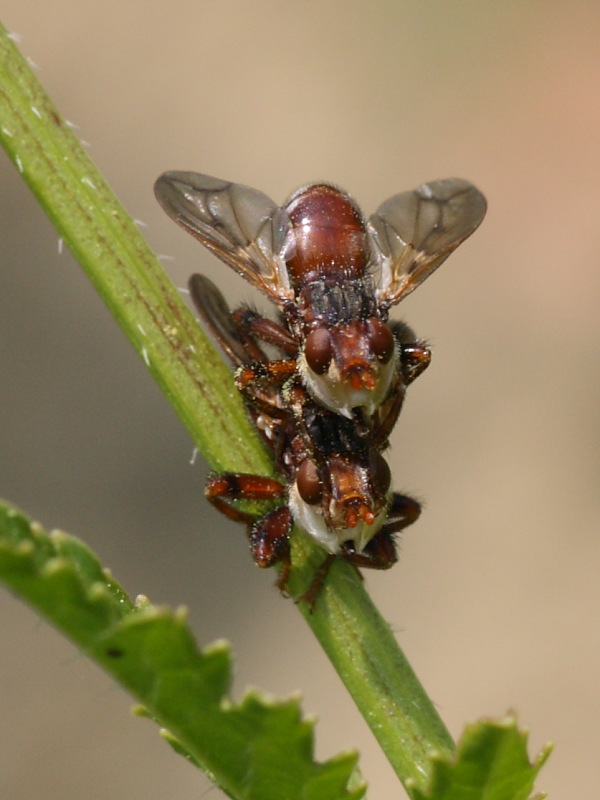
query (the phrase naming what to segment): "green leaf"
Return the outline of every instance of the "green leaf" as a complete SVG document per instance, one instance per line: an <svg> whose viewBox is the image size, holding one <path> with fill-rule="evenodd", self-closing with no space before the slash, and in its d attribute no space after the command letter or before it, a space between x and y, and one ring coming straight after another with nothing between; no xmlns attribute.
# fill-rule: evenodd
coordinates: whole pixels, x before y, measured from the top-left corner
<svg viewBox="0 0 600 800"><path fill-rule="evenodd" d="M9 505L0 504L0 574L5 583L16 593L51 619L56 626L66 631L84 648L88 648L91 641L133 610L133 604L107 571L102 569L94 555L81 541L55 530L49 537L36 522L32 524L18 511Z"/></svg>
<svg viewBox="0 0 600 800"><path fill-rule="evenodd" d="M164 736L175 749L205 771L230 797L260 800L298 798L309 800L357 800L364 794L364 785L348 788L356 766L356 754L344 754L325 762L315 762L313 754L314 722L303 718L298 697L278 701L255 690L246 694L238 704L230 699L232 668L229 645L219 641L200 651L187 624L185 611L154 607L143 598L134 605L85 544L62 532L47 534L12 506L0 502L0 578L87 653L144 705L144 713L169 730Z"/></svg>
<svg viewBox="0 0 600 800"><path fill-rule="evenodd" d="M424 791L416 787L408 787L412 800L527 800L532 792L535 778L551 752L551 745L546 746L531 764L527 752L527 733L519 730L514 716L509 715L499 720L481 720L467 727L458 745L456 755L451 759L440 757L432 759L433 768L428 789ZM540 800L546 795L535 795Z"/></svg>

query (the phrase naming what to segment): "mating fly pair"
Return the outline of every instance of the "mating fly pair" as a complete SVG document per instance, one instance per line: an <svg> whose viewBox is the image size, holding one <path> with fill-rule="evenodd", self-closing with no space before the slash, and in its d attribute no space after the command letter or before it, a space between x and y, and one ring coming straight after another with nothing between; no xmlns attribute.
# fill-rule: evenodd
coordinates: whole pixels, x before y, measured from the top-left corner
<svg viewBox="0 0 600 800"><path fill-rule="evenodd" d="M230 475L212 477L205 488L208 499L227 516L248 523L252 555L260 567L285 562L279 584L284 587L289 565L289 539L293 522L299 522L329 554L325 566L338 554L359 566L387 568L396 561L393 535L418 517L419 507L415 500L390 492L390 471L382 455L401 408L407 385L429 365L430 351L401 323L387 324L389 309L419 285L481 223L487 207L482 193L461 179L440 180L388 199L366 223L356 203L344 192L329 184L311 184L295 192L282 208L258 190L191 172L169 172L159 177L154 189L164 211L221 259L275 302L281 314L278 323L244 307L232 313L214 285L203 276L193 276L190 283L193 299L206 324L237 367L236 384L248 402L254 420L271 446L284 484L258 476ZM233 506L236 499L272 499L282 504L257 521ZM274 346L284 357L270 361L261 345ZM308 593L314 602L322 574Z"/></svg>

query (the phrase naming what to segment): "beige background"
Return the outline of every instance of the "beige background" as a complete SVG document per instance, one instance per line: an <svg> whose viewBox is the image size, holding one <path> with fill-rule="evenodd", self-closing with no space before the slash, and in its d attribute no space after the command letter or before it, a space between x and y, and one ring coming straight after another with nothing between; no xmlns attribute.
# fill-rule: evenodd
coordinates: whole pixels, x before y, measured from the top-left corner
<svg viewBox="0 0 600 800"><path fill-rule="evenodd" d="M481 230L397 311L435 345L432 367L412 388L390 455L396 486L426 500L425 515L404 537L401 563L387 574L368 574L369 587L454 736L467 720L515 709L531 732L531 752L552 738L557 747L538 784L554 798L596 799L600 778L598 447L600 234L600 3L586 2L352 0L121 2L4 0L3 23L23 36L22 45L60 110L76 124L93 157L158 252L177 256L167 267L179 286L194 269L209 273L234 301L251 296L248 288L166 218L152 196L152 180L165 169L192 169L256 186L281 201L302 182L325 177L350 189L368 213L385 197L429 179L457 175L473 180L489 197L489 214ZM272 586L273 575L253 568L241 529L223 521L203 500L204 467L190 464L192 443L68 253L58 254L56 234L5 157L0 157L0 192L0 492L50 527L59 526L87 540L132 594L143 592L159 603L186 604L201 642L228 637L237 651L235 696L251 683L283 696L301 688L307 711L318 714L317 754L323 757L358 746L371 797L399 796L392 772L291 603L281 600ZM130 700L20 603L4 593L0 602L0 797L9 799L198 798L209 788L202 776L168 750L151 724L129 717Z"/></svg>

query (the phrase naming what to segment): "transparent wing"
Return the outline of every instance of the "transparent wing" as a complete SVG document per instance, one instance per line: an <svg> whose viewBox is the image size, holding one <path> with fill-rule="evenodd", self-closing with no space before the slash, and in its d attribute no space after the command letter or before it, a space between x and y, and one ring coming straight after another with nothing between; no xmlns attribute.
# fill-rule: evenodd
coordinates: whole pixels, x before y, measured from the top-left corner
<svg viewBox="0 0 600 800"><path fill-rule="evenodd" d="M169 216L189 232L228 265L279 304L293 297L290 287L283 257L290 228L288 214L264 194L252 188L192 172L166 172L155 183L155 194L160 204Z"/></svg>
<svg viewBox="0 0 600 800"><path fill-rule="evenodd" d="M388 307L396 303L412 291L430 275L480 224L485 214L487 205L485 198L478 189L465 180L454 178L424 184L413 191L398 194L386 200L370 218L368 226L376 259L381 270L381 283L378 295L381 305Z"/></svg>
<svg viewBox="0 0 600 800"><path fill-rule="evenodd" d="M236 327L233 322L230 309L220 290L205 276L198 274L193 274L189 281L190 294L194 304L207 328L235 366L240 366L247 363L250 359L241 341Z"/></svg>

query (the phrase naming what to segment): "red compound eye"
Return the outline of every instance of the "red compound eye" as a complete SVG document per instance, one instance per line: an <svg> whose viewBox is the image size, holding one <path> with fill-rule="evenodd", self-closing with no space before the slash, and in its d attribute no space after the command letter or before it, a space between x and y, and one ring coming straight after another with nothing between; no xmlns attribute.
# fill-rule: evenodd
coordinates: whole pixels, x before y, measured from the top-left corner
<svg viewBox="0 0 600 800"><path fill-rule="evenodd" d="M322 495L321 488L321 483L316 465L311 460L307 459L301 465L296 476L296 483L300 496L307 504L314 505L318 504L321 500Z"/></svg>
<svg viewBox="0 0 600 800"><path fill-rule="evenodd" d="M333 356L332 344L330 335L326 328L320 327L312 331L308 336L305 342L304 353L309 367L316 373L321 375L327 372Z"/></svg>
<svg viewBox="0 0 600 800"><path fill-rule="evenodd" d="M367 323L367 335L373 352L379 361L385 364L391 359L395 349L395 344L394 337L391 330L388 325L375 318L370 318Z"/></svg>

